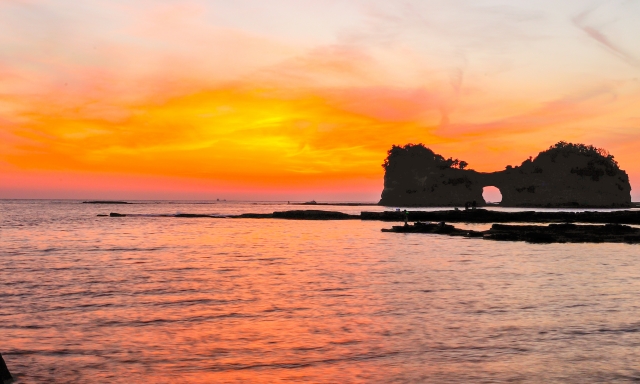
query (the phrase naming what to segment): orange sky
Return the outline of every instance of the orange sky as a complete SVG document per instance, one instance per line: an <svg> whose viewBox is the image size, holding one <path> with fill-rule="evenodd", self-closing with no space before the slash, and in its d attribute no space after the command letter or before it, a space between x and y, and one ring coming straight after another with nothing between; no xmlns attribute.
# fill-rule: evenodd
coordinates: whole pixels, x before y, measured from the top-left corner
<svg viewBox="0 0 640 384"><path fill-rule="evenodd" d="M382 1L273 0L268 6L258 1L137 1L84 1L0 1L0 198L137 198L378 200L382 187L382 162L390 145L421 142L442 154L466 160L477 171L494 171L519 162L561 140L591 144L608 149L631 177L633 200L640 200L640 52L632 36L639 36L640 5L622 1L591 7L585 2L571 1L561 5L546 0L535 5L522 1L405 2L392 5Z"/></svg>

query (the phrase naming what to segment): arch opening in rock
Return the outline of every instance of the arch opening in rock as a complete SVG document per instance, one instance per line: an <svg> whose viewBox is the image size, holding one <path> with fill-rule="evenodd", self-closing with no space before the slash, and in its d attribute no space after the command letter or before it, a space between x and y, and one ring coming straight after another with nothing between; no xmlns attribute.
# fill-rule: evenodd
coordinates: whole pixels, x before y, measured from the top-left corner
<svg viewBox="0 0 640 384"><path fill-rule="evenodd" d="M486 204L499 204L502 200L502 194L499 188L498 188L494 186L484 186L482 195L484 200Z"/></svg>

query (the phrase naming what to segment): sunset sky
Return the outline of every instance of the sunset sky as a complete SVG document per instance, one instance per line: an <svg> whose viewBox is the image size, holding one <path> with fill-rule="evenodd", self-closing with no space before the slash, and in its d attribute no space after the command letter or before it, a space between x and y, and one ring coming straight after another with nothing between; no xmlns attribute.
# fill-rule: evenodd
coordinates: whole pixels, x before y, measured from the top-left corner
<svg viewBox="0 0 640 384"><path fill-rule="evenodd" d="M477 171L493 171L516 164L561 140L607 148L631 178L633 201L640 198L640 1L409 0L405 1L361 0L126 0L0 0L0 198L237 199L274 200L378 200L383 187L382 163L391 144L423 143L444 156L461 158Z"/></svg>

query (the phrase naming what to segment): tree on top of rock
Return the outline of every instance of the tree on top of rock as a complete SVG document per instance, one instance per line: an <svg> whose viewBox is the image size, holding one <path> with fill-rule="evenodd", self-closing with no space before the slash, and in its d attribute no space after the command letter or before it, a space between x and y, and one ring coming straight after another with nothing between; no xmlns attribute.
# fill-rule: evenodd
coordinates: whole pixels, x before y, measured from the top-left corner
<svg viewBox="0 0 640 384"><path fill-rule="evenodd" d="M391 171L398 168L403 169L426 169L430 168L445 169L465 169L469 164L465 161L461 161L457 159L450 158L446 159L442 156L433 152L432 150L426 147L422 143L416 144L409 143L403 146L393 145L391 149L387 151L387 156L382 166L387 171Z"/></svg>
<svg viewBox="0 0 640 384"><path fill-rule="evenodd" d="M521 166L524 171L533 169L541 171L545 166L550 167L552 163L560 163L568 161L570 157L574 157L573 163L576 161L574 155L584 159L579 164L575 164L571 170L571 173L581 176L586 176L591 177L594 181L598 181L603 175L613 176L620 173L622 178L627 176L619 168L618 163L614 160L614 156L604 149L595 147L591 145L568 143L564 141L560 141L539 154L535 159L524 160Z"/></svg>

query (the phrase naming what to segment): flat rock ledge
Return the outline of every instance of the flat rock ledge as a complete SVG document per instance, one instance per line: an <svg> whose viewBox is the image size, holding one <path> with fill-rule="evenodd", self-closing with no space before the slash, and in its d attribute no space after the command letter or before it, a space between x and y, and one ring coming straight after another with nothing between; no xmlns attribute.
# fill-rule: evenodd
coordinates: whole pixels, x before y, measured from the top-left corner
<svg viewBox="0 0 640 384"><path fill-rule="evenodd" d="M120 201L102 200L97 200L93 201L84 201L81 203L86 204L133 204L125 201Z"/></svg>
<svg viewBox="0 0 640 384"><path fill-rule="evenodd" d="M563 211L532 211L510 212L481 209L469 210L418 211L408 211L408 221L423 221L473 223L508 223L513 222L536 223L592 223L603 224L607 223L630 224L640 224L640 210L592 211L577 212ZM361 212L361 220L392 221L404 221L404 213L399 211L386 211L382 212Z"/></svg>
<svg viewBox="0 0 640 384"><path fill-rule="evenodd" d="M640 224L640 210L598 211L575 212L563 211L533 211L511 212L478 209L474 210L411 211L408 212L408 221L414 222L421 221L471 223L576 223L611 224ZM363 212L359 215L347 214L342 212L321 210L291 210L268 213L249 213L234 215L194 214L184 213L165 215L155 215L159 217L197 218L234 218L308 220L368 220L394 222L401 222L405 220L404 212L397 211L371 212ZM111 212L108 216L113 217L126 217L126 214ZM100 214L96 216L107 216L106 214ZM135 214L131 216L141 216Z"/></svg>
<svg viewBox="0 0 640 384"><path fill-rule="evenodd" d="M11 383L13 380L13 378L9 371L3 358L1 354L0 355L0 383L5 384Z"/></svg>
<svg viewBox="0 0 640 384"><path fill-rule="evenodd" d="M295 210L289 211L274 212L272 216L275 218L284 219L307 220L337 220L360 219L360 215L351 215L341 212L334 211L312 210Z"/></svg>
<svg viewBox="0 0 640 384"><path fill-rule="evenodd" d="M195 214L183 213L168 215L154 215L158 217L196 218L227 218L272 219L307 220L361 220L361 215L352 215L341 212L334 211L314 210L291 210L289 211L282 211L270 213L248 213L236 215L223 215L201 214ZM102 214L98 214L99 217L125 217L129 215L111 211L110 215ZM141 216L133 214L128 216Z"/></svg>
<svg viewBox="0 0 640 384"><path fill-rule="evenodd" d="M591 225L579 225L567 223L543 225L516 225L494 224L488 231L477 231L460 229L446 223L422 223L418 222L412 225L394 226L389 229L382 229L383 232L406 233L416 233L437 234L500 241L522 241L530 243L617 243L640 244L640 229L621 224Z"/></svg>

